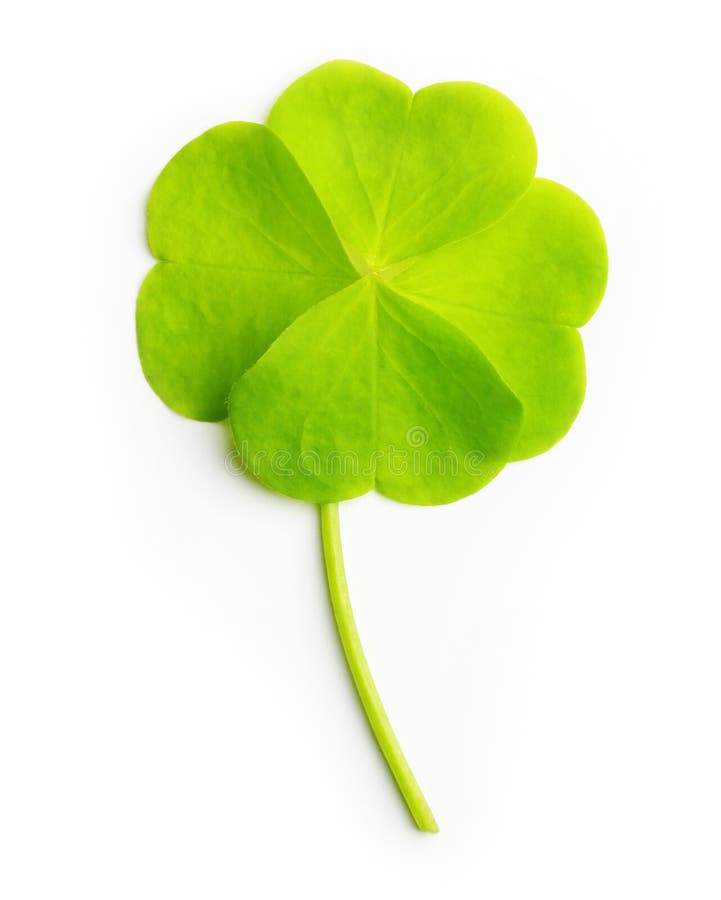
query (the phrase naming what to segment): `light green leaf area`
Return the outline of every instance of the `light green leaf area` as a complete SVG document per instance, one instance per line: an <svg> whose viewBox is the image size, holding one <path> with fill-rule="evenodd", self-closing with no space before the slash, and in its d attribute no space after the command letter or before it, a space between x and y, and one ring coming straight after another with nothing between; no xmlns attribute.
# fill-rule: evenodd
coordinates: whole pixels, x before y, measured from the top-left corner
<svg viewBox="0 0 721 900"><path fill-rule="evenodd" d="M302 499L325 502L353 497L374 487L392 498L412 503L449 502L478 489L502 468L514 443L522 414L520 404L473 342L444 319L397 294L370 275L310 309L282 334L256 365L234 384L230 400L230 416L236 442L256 468L254 474L269 486ZM305 350L310 342L315 347L310 367Z"/></svg>
<svg viewBox="0 0 721 900"><path fill-rule="evenodd" d="M153 255L160 260L203 264L253 270L345 278L353 273L335 231L308 180L281 141L263 125L239 122L215 127L189 143L170 161L158 178L151 192L148 204L148 240Z"/></svg>
<svg viewBox="0 0 721 900"><path fill-rule="evenodd" d="M283 144L265 126L231 122L208 131L182 149L165 168L153 186L148 205L148 240L154 256L161 261L148 275L139 294L136 316L139 351L143 370L152 387L172 409L191 418L214 421L227 418L227 399L231 385L269 346L278 334L309 306L358 278L318 198Z"/></svg>
<svg viewBox="0 0 721 900"><path fill-rule="evenodd" d="M296 81L275 103L267 123L281 137L305 171L344 240L374 268L382 268L467 236L495 221L523 194L534 175L537 149L531 129L521 112L504 96L488 87L466 82L435 84L413 95L404 84L366 65L340 61L321 66Z"/></svg>
<svg viewBox="0 0 721 900"><path fill-rule="evenodd" d="M222 421L228 416L227 401L230 387L262 354L282 331L309 307L344 285L348 281L279 271L258 271L180 263L159 262L149 273L141 289L136 314L139 352L145 376L154 389L173 410L191 418L206 421Z"/></svg>
<svg viewBox="0 0 721 900"><path fill-rule="evenodd" d="M219 420L229 413L235 439L248 470L273 489L310 502L335 502L375 488L394 499L417 504L447 503L479 489L509 462L545 451L567 431L581 406L585 384L584 352L577 329L595 312L606 283L606 247L597 217L581 199L558 184L534 178L536 146L527 121L510 101L489 88L469 83L436 84L414 94L401 82L359 63L335 62L312 71L291 85L272 108L268 127L238 122L217 127L184 147L161 173L151 193L148 212L149 243L158 263L142 286L137 309L138 340L143 371L157 394L176 411L196 419Z"/></svg>
<svg viewBox="0 0 721 900"><path fill-rule="evenodd" d="M472 305L487 312L522 320L580 327L590 319L602 299L607 280L607 255L604 235L596 215L582 199L564 186L537 177L513 209L492 226L464 240L453 243L417 259L393 280L398 287L430 301L461 306Z"/></svg>
<svg viewBox="0 0 721 900"><path fill-rule="evenodd" d="M581 337L575 327L584 324L597 308L606 286L607 256L604 236L599 221L588 205L570 190L550 181L537 178L517 205L493 227L417 259L412 266L394 277L393 286L436 311L471 336L523 404L525 420L511 459L523 459L546 451L566 433L578 414L585 393L585 363Z"/></svg>

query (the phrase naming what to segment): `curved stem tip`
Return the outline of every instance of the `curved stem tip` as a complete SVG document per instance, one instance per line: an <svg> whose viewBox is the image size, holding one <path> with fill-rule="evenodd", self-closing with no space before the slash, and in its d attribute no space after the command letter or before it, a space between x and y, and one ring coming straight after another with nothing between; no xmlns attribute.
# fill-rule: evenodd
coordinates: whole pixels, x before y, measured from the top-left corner
<svg viewBox="0 0 721 900"><path fill-rule="evenodd" d="M346 660L371 729L418 829L428 832L437 832L438 828L432 813L405 758L382 704L369 669L352 613L343 560L339 526L338 503L321 505L321 527L324 558L331 602L335 620Z"/></svg>

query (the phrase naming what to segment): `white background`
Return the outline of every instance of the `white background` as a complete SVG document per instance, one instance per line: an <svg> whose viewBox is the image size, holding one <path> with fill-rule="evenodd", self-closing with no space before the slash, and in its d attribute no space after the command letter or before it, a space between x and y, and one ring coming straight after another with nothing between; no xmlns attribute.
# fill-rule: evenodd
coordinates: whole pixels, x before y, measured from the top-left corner
<svg viewBox="0 0 721 900"><path fill-rule="evenodd" d="M0 618L0 895L6 900L229 900L233 898L488 898L492 900L717 900L721 895L721 602L719 578L719 339L721 324L717 36L708 3L537 3L155 2L17 4L2 24L2 228L3 554ZM438 80L467 79L488 83L513 97L530 119L539 142L539 174L569 184L596 208L607 231L612 267L606 300L584 332L590 377L586 404L570 435L548 455L511 467L479 494L443 509L412 508L369 495L341 509L351 595L372 668L398 734L442 828L436 837L415 832L366 729L334 634L321 570L316 511L226 473L224 428L180 419L164 407L143 381L134 344L134 295L151 261L144 244L144 200L157 172L182 144L214 124L233 119L262 120L276 95L303 71L334 57L359 58L418 87Z"/></svg>

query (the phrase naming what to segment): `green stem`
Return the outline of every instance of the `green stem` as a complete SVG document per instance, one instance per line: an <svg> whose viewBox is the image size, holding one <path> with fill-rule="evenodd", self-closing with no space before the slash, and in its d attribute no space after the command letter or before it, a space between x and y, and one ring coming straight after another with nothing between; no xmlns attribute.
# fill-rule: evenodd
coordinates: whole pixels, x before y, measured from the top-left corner
<svg viewBox="0 0 721 900"><path fill-rule="evenodd" d="M432 813L405 758L382 704L367 663L353 616L345 573L339 527L338 503L321 505L321 529L326 571L332 607L345 657L370 726L392 774L415 822L420 830L428 832L437 832L438 828Z"/></svg>

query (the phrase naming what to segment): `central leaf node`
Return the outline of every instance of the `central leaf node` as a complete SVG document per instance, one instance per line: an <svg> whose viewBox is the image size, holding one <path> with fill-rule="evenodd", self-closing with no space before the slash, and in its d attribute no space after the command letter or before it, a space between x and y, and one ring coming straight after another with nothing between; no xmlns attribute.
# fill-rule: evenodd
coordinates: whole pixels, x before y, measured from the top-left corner
<svg viewBox="0 0 721 900"><path fill-rule="evenodd" d="M389 265L386 265L366 259L360 252L345 242L342 242L347 255L353 266L358 273L362 277L372 276L382 281L389 281L398 274L410 267L415 260L414 256Z"/></svg>

